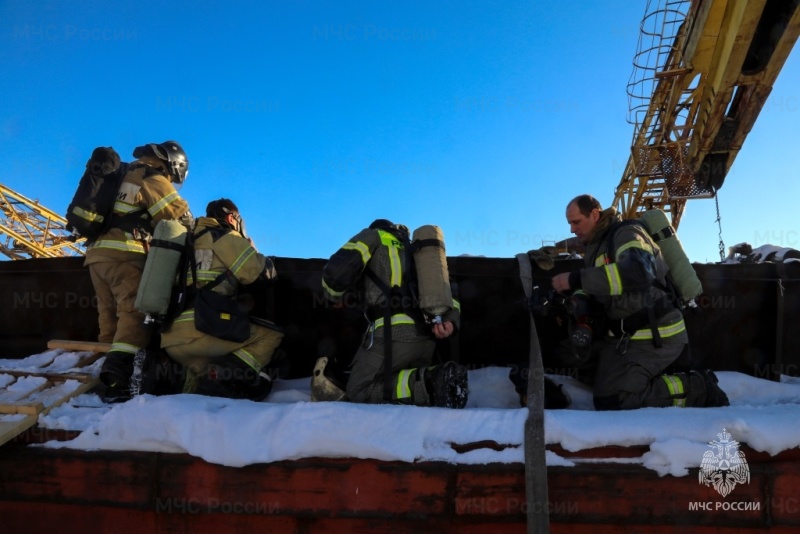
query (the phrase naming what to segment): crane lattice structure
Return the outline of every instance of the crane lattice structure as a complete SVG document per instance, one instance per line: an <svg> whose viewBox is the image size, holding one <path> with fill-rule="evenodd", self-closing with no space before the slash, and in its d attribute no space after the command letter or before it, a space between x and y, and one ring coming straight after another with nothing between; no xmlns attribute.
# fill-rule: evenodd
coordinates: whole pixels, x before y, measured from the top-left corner
<svg viewBox="0 0 800 534"><path fill-rule="evenodd" d="M41 205L37 201L31 200L5 186L0 183L0 208L4 217L0 222L0 252L14 260L22 259L84 256L83 239L74 241L66 228L67 220Z"/></svg>
<svg viewBox="0 0 800 534"><path fill-rule="evenodd" d="M646 13L641 24L639 44L634 60L634 70L628 85L629 111L628 121L635 125L631 152L613 203L624 218L634 218L648 209L659 208L670 214L673 226L677 228L688 198L714 198L772 89L774 83L800 33L800 0L660 0L656 3L649 0Z"/></svg>

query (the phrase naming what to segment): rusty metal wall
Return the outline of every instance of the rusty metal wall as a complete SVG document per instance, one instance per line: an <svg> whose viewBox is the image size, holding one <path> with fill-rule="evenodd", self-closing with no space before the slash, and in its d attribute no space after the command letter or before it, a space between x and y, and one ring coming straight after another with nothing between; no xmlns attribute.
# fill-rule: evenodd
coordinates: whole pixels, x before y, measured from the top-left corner
<svg viewBox="0 0 800 534"><path fill-rule="evenodd" d="M53 339L95 340L98 334L96 304L88 270L82 266L83 258L34 259L0 262L0 358L12 358L25 356L45 350L47 341Z"/></svg>
<svg viewBox="0 0 800 534"><path fill-rule="evenodd" d="M695 264L706 293L699 299L700 310L687 316L694 358L717 370L736 370L768 378L777 373L800 375L800 264L761 264L737 265ZM43 351L49 339L96 340L96 305L88 272L82 265L82 257L0 262L0 320L0 358L21 357ZM459 337L441 344L440 352L472 366L521 364L527 361L529 340L527 307L524 299L515 258L452 257L447 259L452 277L458 283L462 310L462 327ZM291 376L308 376L318 355L329 355L346 364L355 351L366 323L357 308L330 309L319 292L323 259L276 258L279 279L273 283L259 283L250 287L257 301L257 315L274 320L286 330L282 348L291 358ZM546 364L565 330L548 319L536 319ZM581 261L558 261L553 271L533 270L535 282L546 288L553 274L581 267Z"/></svg>

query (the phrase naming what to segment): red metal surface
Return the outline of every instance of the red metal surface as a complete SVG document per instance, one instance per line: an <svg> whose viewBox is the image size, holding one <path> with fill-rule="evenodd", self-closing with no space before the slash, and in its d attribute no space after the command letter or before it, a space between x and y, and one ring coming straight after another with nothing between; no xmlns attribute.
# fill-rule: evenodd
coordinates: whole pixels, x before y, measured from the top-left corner
<svg viewBox="0 0 800 534"><path fill-rule="evenodd" d="M434 463L415 464L346 459L314 459L234 468L210 464L187 455L52 450L20 446L4 447L0 460L0 512L4 532L154 532L158 533L283 532L524 532L526 510L523 465L496 464L475 466ZM552 532L766 532L790 532L800 528L800 463L797 449L759 462L760 455L745 448L751 468L751 483L738 486L726 499L697 482L696 470L686 477L662 477L638 465L599 463L550 468L548 475ZM689 509L692 502L760 503L758 510ZM619 449L608 449L605 457L619 457ZM602 459L603 448L592 453Z"/></svg>

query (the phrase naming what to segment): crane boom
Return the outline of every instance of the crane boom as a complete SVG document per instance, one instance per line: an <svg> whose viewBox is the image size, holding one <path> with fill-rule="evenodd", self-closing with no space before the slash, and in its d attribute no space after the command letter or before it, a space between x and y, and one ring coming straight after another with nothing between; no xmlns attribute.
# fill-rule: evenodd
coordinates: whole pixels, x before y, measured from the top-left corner
<svg viewBox="0 0 800 534"><path fill-rule="evenodd" d="M616 191L613 204L624 218L634 218L647 209L658 208L670 214L672 225L677 228L688 198L712 198L719 189L770 93L773 85L800 33L800 0L661 0L655 8L648 7L642 22L640 40L628 89L630 114L628 120L635 125L631 153Z"/></svg>
<svg viewBox="0 0 800 534"><path fill-rule="evenodd" d="M74 241L66 228L67 220L33 200L27 198L0 183L0 209L5 217L0 222L0 252L12 259L48 258L84 255L83 243L84 239Z"/></svg>

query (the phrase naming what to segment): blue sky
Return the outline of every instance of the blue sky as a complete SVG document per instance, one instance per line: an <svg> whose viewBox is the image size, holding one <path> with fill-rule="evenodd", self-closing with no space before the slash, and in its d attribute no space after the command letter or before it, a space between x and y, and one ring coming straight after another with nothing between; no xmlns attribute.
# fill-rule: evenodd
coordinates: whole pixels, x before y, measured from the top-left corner
<svg viewBox="0 0 800 534"><path fill-rule="evenodd" d="M260 252L276 256L325 258L375 218L388 218L413 227L435 223L443 228L449 253L506 257L571 236L563 214L567 201L587 191L609 206L628 158L633 127L626 122L628 81L646 1L619 0L572 3L517 1L344 1L182 2L139 2L124 6L95 1L28 2L0 1L0 145L0 182L62 214L94 146L113 146L128 160L135 146L174 138L184 146L190 159L190 176L181 191L196 215L202 215L208 201L225 196L237 202ZM719 194L723 239L728 246L742 241L800 248L800 226L796 215L800 201L800 52L794 50ZM689 202L678 232L692 261L719 261L715 201L693 200Z"/></svg>

